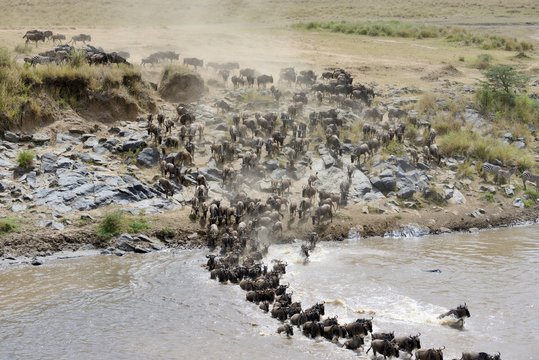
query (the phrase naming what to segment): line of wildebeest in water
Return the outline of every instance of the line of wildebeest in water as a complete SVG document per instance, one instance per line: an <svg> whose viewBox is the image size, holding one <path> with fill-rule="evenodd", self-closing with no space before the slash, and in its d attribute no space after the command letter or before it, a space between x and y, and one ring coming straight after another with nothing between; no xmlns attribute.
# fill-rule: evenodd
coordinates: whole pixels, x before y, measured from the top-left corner
<svg viewBox="0 0 539 360"><path fill-rule="evenodd" d="M267 253L267 246L261 250L253 249L247 256L241 257L244 249L231 246L225 242L222 247L220 256L212 254L207 256L206 268L210 273L210 278L217 280L223 284L227 283L239 285L246 293L246 300L259 306L261 310L282 323L277 328L277 333L290 337L294 335L294 328L300 330L304 336L313 339L321 337L339 346L351 350L358 351L368 343L367 355L371 350L376 358L378 353L386 359L393 357L399 358L401 352L413 356L418 360L443 360L443 351L446 347L425 349L421 348L420 335L395 336L394 332L373 332L373 319L360 318L348 323L339 323L337 317L325 317L325 305L323 301L304 309L301 303L292 299L293 294L289 289L289 284L281 284L281 278L286 272L287 263L280 260L272 260L272 268L260 261ZM466 303L441 315L437 318L453 317L450 320L461 321L470 315ZM500 360L500 353L493 355L482 352L467 352L462 354L461 360ZM309 252L315 248L318 238L317 233L311 233L307 242L301 246L301 252L308 260Z"/></svg>

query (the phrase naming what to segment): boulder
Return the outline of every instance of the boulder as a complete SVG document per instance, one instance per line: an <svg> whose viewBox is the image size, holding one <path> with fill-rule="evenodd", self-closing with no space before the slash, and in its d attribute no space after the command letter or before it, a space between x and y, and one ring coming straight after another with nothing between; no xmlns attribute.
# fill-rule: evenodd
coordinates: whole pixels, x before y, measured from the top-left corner
<svg viewBox="0 0 539 360"><path fill-rule="evenodd" d="M8 142L14 143L18 143L20 141L20 137L16 134L12 132L8 131L5 131L4 134L4 140Z"/></svg>
<svg viewBox="0 0 539 360"><path fill-rule="evenodd" d="M142 140L134 140L132 141L128 141L122 144L121 150L124 152L131 151L135 151L139 149L139 148L143 148L146 147L146 143Z"/></svg>
<svg viewBox="0 0 539 360"><path fill-rule="evenodd" d="M191 102L199 100L203 95L205 91L204 81L199 74L187 72L170 72L165 74L159 86L158 91L163 98L164 99L171 102Z"/></svg>
<svg viewBox="0 0 539 360"><path fill-rule="evenodd" d="M452 195L448 200L449 203L451 204L455 204L459 205L464 204L466 203L466 199L464 195L457 189L453 189L452 191Z"/></svg>
<svg viewBox="0 0 539 360"><path fill-rule="evenodd" d="M400 198L404 199L408 199L412 198L415 192L416 191L412 188L407 186L405 186L398 191L397 196Z"/></svg>
<svg viewBox="0 0 539 360"><path fill-rule="evenodd" d="M140 166L147 167L151 167L156 166L160 159L160 153L158 149L154 147L151 147L143 149L137 157L137 164Z"/></svg>
<svg viewBox="0 0 539 360"><path fill-rule="evenodd" d="M46 134L41 133L37 133L33 135L33 140L32 138L33 143L37 146L40 146L50 142L50 136Z"/></svg>
<svg viewBox="0 0 539 360"><path fill-rule="evenodd" d="M375 188L384 193L387 193L391 191L395 191L397 186L397 182L396 178L391 175L390 176L380 177L375 176L375 177L370 178L370 181Z"/></svg>
<svg viewBox="0 0 539 360"><path fill-rule="evenodd" d="M525 205L524 204L523 200L520 198L516 198L513 202L513 206L519 208L524 208Z"/></svg>

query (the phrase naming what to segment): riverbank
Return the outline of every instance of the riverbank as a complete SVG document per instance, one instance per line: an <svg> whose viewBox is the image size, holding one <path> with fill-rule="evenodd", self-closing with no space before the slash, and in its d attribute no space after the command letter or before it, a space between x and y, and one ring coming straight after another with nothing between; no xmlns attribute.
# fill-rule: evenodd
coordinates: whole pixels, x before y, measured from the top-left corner
<svg viewBox="0 0 539 360"><path fill-rule="evenodd" d="M498 206L488 204L480 209L485 213L476 217L472 216L473 206L444 208L434 207L429 209L405 211L398 214L364 214L359 206L351 206L339 211L333 222L313 228L310 224L310 220L299 224L292 229L285 228L282 234L276 234L273 243L284 243L307 238L308 234L314 230L318 232L322 241L341 241L352 236L364 238L389 236L396 237L410 237L461 232L475 232L485 229L490 229L537 222L539 218L539 206L526 209L507 208L503 209ZM119 249L118 237L104 238L97 236L97 224L88 224L62 231L29 229L0 237L0 256L5 260L18 264L32 258L59 255L66 256L70 252L77 252L77 256L93 253L80 251L94 250L108 254L124 255L125 251ZM189 220L189 209L184 209L149 217L149 222L158 226L141 234L161 244L161 249L174 248L199 248L207 246L206 230L197 223Z"/></svg>

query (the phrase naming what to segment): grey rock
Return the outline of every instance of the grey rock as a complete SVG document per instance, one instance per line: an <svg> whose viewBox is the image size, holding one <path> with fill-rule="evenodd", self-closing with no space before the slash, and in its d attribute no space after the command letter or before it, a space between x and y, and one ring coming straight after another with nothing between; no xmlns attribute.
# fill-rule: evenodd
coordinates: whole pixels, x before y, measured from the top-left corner
<svg viewBox="0 0 539 360"><path fill-rule="evenodd" d="M4 134L4 140L8 142L14 143L18 143L20 140L20 136L10 131L5 131Z"/></svg>
<svg viewBox="0 0 539 360"><path fill-rule="evenodd" d="M228 131L228 129L226 125L221 123L216 126L215 130L220 131Z"/></svg>
<svg viewBox="0 0 539 360"><path fill-rule="evenodd" d="M77 128L72 128L68 130L69 133L75 135L81 135L85 134L85 131L83 129Z"/></svg>
<svg viewBox="0 0 539 360"><path fill-rule="evenodd" d="M515 192L514 191L515 189L513 185L509 185L504 187L505 194L510 197L514 196Z"/></svg>
<svg viewBox="0 0 539 360"><path fill-rule="evenodd" d="M519 208L524 208L525 205L524 204L523 200L520 198L516 198L513 202L513 206Z"/></svg>
<svg viewBox="0 0 539 360"><path fill-rule="evenodd" d="M93 221L95 220L91 215L87 214L81 214L80 219L83 220L89 221Z"/></svg>
<svg viewBox="0 0 539 360"><path fill-rule="evenodd" d="M83 148L93 148L94 146L98 145L98 141L96 137L95 136L91 136L85 140L83 144Z"/></svg>
<svg viewBox="0 0 539 360"><path fill-rule="evenodd" d="M151 148L147 148L143 149L137 157L137 164L140 166L146 167L150 167L154 166L158 163L160 158L160 154L158 149L154 147L149 147Z"/></svg>
<svg viewBox="0 0 539 360"><path fill-rule="evenodd" d="M49 135L42 133L37 133L33 135L33 139L32 140L35 145L39 146L43 145L47 143L51 140Z"/></svg>
<svg viewBox="0 0 539 360"><path fill-rule="evenodd" d="M147 145L146 144L143 140L137 140L133 141L130 141L123 143L122 148L121 150L125 152L130 151L135 151L139 149L139 148L143 148Z"/></svg>
<svg viewBox="0 0 539 360"><path fill-rule="evenodd" d="M87 163L91 163L95 164L100 165L106 164L106 160L101 156L95 153L91 152L89 153L83 153L80 158L83 162Z"/></svg>
<svg viewBox="0 0 539 360"><path fill-rule="evenodd" d="M27 210L27 205L16 203L14 205L13 203L11 210L16 213L22 212L26 210Z"/></svg>
<svg viewBox="0 0 539 360"><path fill-rule="evenodd" d="M390 176L380 177L376 177L376 176L371 178L370 181L374 187L381 191L381 192L386 193L391 191L395 191L397 186L397 182L396 178L391 175Z"/></svg>
<svg viewBox="0 0 539 360"><path fill-rule="evenodd" d="M31 261L31 265L35 266L39 266L43 264L43 261L37 258L37 257L33 257Z"/></svg>
<svg viewBox="0 0 539 360"><path fill-rule="evenodd" d="M398 197L404 199L408 199L412 198L415 192L414 188L408 187L407 186L400 189L397 194Z"/></svg>
<svg viewBox="0 0 539 360"><path fill-rule="evenodd" d="M447 199L450 204L457 204L459 205L464 204L466 203L466 199L464 195L457 189L453 189L452 192L452 196L448 199Z"/></svg>
<svg viewBox="0 0 539 360"><path fill-rule="evenodd" d="M50 226L52 226L50 227L56 230L62 231L65 227L63 224L58 222L52 221Z"/></svg>
<svg viewBox="0 0 539 360"><path fill-rule="evenodd" d="M526 143L523 141L517 141L512 144L518 148L518 149L522 149L526 147Z"/></svg>
<svg viewBox="0 0 539 360"><path fill-rule="evenodd" d="M273 171L279 168L279 163L277 160L271 159L264 162L264 165L268 171Z"/></svg>
<svg viewBox="0 0 539 360"><path fill-rule="evenodd" d="M47 173L55 171L56 167L56 161L58 160L58 156L56 154L52 153L46 153L41 156L41 168L43 172Z"/></svg>

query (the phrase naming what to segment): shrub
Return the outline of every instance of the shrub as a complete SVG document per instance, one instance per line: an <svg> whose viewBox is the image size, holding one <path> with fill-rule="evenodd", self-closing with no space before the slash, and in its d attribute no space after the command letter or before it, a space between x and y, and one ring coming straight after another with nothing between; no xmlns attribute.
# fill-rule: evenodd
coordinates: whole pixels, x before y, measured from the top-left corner
<svg viewBox="0 0 539 360"><path fill-rule="evenodd" d="M477 56L477 58L474 64L475 68L483 70L487 69L490 66L493 59L493 57L489 54L481 54Z"/></svg>
<svg viewBox="0 0 539 360"><path fill-rule="evenodd" d="M446 156L462 156L484 162L495 162L497 159L507 166L513 165L517 165L520 170L530 169L535 163L534 158L526 150L520 150L514 146L493 138L482 136L474 132L466 130L467 131L454 131L439 137L437 142L441 152Z"/></svg>
<svg viewBox="0 0 539 360"><path fill-rule="evenodd" d="M532 189L526 189L524 193L528 199L534 202L535 204L539 198L539 191Z"/></svg>
<svg viewBox="0 0 539 360"><path fill-rule="evenodd" d="M109 238L120 234L122 230L122 226L123 216L122 212L118 211L114 211L105 215L100 222L97 231L98 236L106 238Z"/></svg>
<svg viewBox="0 0 539 360"><path fill-rule="evenodd" d="M28 169L32 167L34 163L35 154L33 151L29 150L22 150L17 156L17 162L19 167Z"/></svg>
<svg viewBox="0 0 539 360"><path fill-rule="evenodd" d="M458 165L457 172L457 177L460 179L464 178L473 180L475 176L475 171L476 173L474 166L468 161Z"/></svg>
<svg viewBox="0 0 539 360"><path fill-rule="evenodd" d="M405 156L407 152L406 151L404 144L401 143L396 141L390 141L385 150L388 154L397 156L402 157L400 156Z"/></svg>
<svg viewBox="0 0 539 360"><path fill-rule="evenodd" d="M5 219L0 219L0 235L6 234L12 232L16 230L18 226L16 221L14 219L10 218L3 218Z"/></svg>
<svg viewBox="0 0 539 360"><path fill-rule="evenodd" d="M494 202L495 198L494 199L494 194L490 192L485 192L483 196L484 200L488 202Z"/></svg>
<svg viewBox="0 0 539 360"><path fill-rule="evenodd" d="M128 226L131 232L136 233L138 233L142 231L149 230L151 227L149 223L142 217L134 219L130 219Z"/></svg>
<svg viewBox="0 0 539 360"><path fill-rule="evenodd" d="M435 112L437 108L437 100L435 95L431 93L424 93L419 99L417 106L417 109L419 113L424 114L430 114L435 113Z"/></svg>
<svg viewBox="0 0 539 360"><path fill-rule="evenodd" d="M440 137L450 132L456 132L460 130L462 126L460 122L455 119L454 117L449 114L445 113L438 113L433 121L432 126Z"/></svg>

